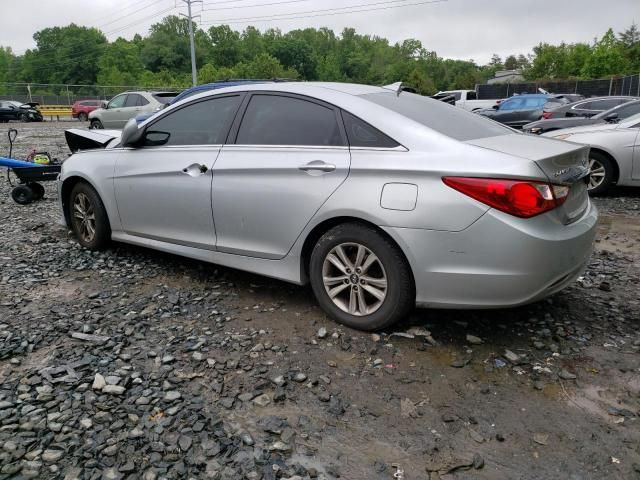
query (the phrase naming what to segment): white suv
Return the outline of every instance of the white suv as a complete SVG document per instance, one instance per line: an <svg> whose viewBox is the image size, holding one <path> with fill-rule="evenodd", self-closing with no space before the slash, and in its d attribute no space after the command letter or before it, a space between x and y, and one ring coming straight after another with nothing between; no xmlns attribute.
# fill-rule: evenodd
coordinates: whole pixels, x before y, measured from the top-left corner
<svg viewBox="0 0 640 480"><path fill-rule="evenodd" d="M105 108L98 109L93 111L89 114L90 128L97 129L109 128L112 129L122 129L128 120L142 113L150 112L154 112L161 109L173 99L177 94L174 92L163 92L137 91L135 92L124 92L112 98Z"/></svg>

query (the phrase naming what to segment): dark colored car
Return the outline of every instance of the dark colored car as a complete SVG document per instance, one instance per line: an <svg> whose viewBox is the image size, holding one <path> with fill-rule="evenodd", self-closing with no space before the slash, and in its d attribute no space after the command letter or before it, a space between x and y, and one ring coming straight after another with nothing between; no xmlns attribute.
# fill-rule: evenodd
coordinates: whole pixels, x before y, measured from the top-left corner
<svg viewBox="0 0 640 480"><path fill-rule="evenodd" d="M589 117L593 116L627 102L636 99L636 97L624 96L611 96L607 97L596 97L580 100L579 101L556 107L551 105L544 109L543 116L544 119L571 117Z"/></svg>
<svg viewBox="0 0 640 480"><path fill-rule="evenodd" d="M490 109L485 109L475 112L484 116L514 128L520 128L527 124L540 119L545 108L552 104L561 105L567 100L546 94L523 94L511 97Z"/></svg>
<svg viewBox="0 0 640 480"><path fill-rule="evenodd" d="M43 121L43 115L36 109L37 103L24 103L17 101L5 100L0 102L0 123L5 123L11 120L15 120L23 122L39 122Z"/></svg>
<svg viewBox="0 0 640 480"><path fill-rule="evenodd" d="M525 133L540 134L556 130L573 127L605 123L616 123L640 112L640 100L633 100L590 117L570 117L543 119L526 125L522 128Z"/></svg>
<svg viewBox="0 0 640 480"><path fill-rule="evenodd" d="M72 105L72 117L80 120L81 121L87 121L89 113L99 108L104 108L107 102L100 100L83 100L77 101Z"/></svg>

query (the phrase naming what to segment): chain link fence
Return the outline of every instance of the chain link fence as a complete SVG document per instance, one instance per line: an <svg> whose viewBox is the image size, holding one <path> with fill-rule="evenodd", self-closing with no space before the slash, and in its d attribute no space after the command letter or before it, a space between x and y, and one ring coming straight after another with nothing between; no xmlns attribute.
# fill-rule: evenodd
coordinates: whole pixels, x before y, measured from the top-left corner
<svg viewBox="0 0 640 480"><path fill-rule="evenodd" d="M603 96L640 96L640 74L622 77L613 77L608 79L586 80L546 81L497 84L477 84L476 89L478 99L500 99L509 97L515 94L532 93L538 93L538 89L541 88L551 93L567 93L580 94L586 97Z"/></svg>
<svg viewBox="0 0 640 480"><path fill-rule="evenodd" d="M70 106L78 100L108 100L120 93L127 91L146 90L179 91L184 89L179 87L156 86L112 85L81 85L20 83L0 83L0 100L11 100L23 102L36 102L42 105L58 105Z"/></svg>

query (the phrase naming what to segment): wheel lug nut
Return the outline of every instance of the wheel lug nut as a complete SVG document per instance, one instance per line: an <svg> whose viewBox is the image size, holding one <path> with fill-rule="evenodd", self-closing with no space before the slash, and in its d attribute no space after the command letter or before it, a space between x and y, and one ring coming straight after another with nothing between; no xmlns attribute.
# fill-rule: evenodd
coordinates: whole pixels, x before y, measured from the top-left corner
<svg viewBox="0 0 640 480"><path fill-rule="evenodd" d="M360 282L362 285L366 285L364 284L366 283L364 279L361 279Z"/></svg>
<svg viewBox="0 0 640 480"><path fill-rule="evenodd" d="M349 275L351 273L351 269L349 268L347 268L346 271Z"/></svg>

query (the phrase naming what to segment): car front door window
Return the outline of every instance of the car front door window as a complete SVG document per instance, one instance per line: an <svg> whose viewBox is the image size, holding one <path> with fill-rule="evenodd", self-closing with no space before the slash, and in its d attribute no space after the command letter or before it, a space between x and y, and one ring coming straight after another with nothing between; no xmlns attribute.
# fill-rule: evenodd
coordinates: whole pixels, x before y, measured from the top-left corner
<svg viewBox="0 0 640 480"><path fill-rule="evenodd" d="M119 95L111 100L109 103L107 108L110 109L120 108L124 106L126 101L127 95Z"/></svg>
<svg viewBox="0 0 640 480"><path fill-rule="evenodd" d="M231 96L219 97L191 104L169 113L147 127L147 131L157 131L170 133L166 145L219 145L224 143L234 115L240 104L242 98L239 94Z"/></svg>

